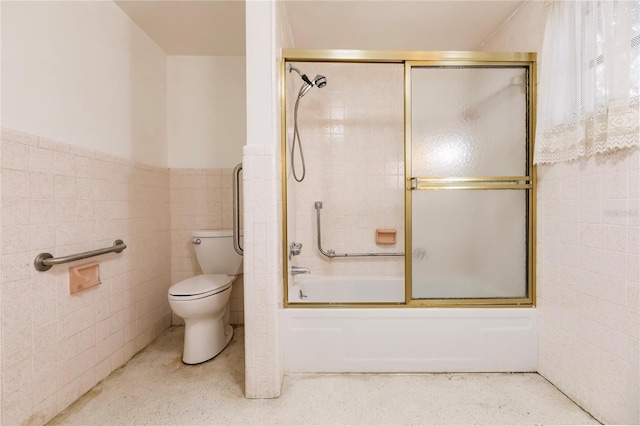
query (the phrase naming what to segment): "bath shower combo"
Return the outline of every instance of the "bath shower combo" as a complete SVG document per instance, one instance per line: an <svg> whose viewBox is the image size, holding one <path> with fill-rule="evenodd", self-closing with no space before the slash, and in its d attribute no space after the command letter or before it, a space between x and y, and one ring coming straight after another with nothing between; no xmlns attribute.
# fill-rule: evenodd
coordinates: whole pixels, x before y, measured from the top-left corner
<svg viewBox="0 0 640 426"><path fill-rule="evenodd" d="M536 92L536 55L531 53L360 51L282 49L282 129L283 294L282 331L286 372L482 372L537 371L537 351L535 282L536 264L536 181L532 155ZM327 79L321 74L312 79L295 67L309 64L332 79L331 95L313 98L313 118L304 129L318 137L311 156L303 157L298 118L300 99L315 86L324 88ZM303 79L302 86L289 93L283 78L294 70ZM294 184L305 179L307 163L314 171L303 188ZM377 238L393 230L393 239ZM303 255L301 242L313 248ZM287 133L288 121L293 125L293 135Z"/></svg>

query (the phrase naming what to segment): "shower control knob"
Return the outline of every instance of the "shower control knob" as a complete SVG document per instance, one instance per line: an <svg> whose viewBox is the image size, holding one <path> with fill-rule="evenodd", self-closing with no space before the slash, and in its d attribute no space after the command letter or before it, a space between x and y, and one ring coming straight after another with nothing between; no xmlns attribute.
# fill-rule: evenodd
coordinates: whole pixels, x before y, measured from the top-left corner
<svg viewBox="0 0 640 426"><path fill-rule="evenodd" d="M290 261L292 256L296 256L301 254L301 252L303 244L301 243L292 242L290 245L289 249L289 259Z"/></svg>

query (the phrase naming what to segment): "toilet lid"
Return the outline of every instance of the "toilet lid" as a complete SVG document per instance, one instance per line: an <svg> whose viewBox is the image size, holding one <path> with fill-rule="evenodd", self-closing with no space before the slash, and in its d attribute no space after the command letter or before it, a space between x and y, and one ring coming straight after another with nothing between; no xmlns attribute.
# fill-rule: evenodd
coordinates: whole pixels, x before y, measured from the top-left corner
<svg viewBox="0 0 640 426"><path fill-rule="evenodd" d="M177 283L169 288L169 295L176 296L194 296L212 292L216 290L229 285L235 277L222 274L201 274Z"/></svg>

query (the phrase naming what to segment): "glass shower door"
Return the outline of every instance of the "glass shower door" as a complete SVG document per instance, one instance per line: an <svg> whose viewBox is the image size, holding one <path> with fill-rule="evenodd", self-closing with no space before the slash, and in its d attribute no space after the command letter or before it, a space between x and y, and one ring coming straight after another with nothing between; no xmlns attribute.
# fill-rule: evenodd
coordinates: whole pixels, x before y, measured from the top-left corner
<svg viewBox="0 0 640 426"><path fill-rule="evenodd" d="M531 303L531 272L531 193L532 183L529 160L530 123L528 103L530 69L526 66L425 65L416 63L408 65L410 88L407 162L411 176L407 194L411 221L410 289L411 300L433 301L438 300L444 303L514 303Z"/></svg>

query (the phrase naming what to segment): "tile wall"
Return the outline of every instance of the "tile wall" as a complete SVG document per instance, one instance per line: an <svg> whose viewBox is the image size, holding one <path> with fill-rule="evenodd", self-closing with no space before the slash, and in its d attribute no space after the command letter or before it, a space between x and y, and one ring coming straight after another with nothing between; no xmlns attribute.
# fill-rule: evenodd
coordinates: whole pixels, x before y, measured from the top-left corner
<svg viewBox="0 0 640 426"><path fill-rule="evenodd" d="M302 254L293 258L292 264L311 268L313 275L404 275L404 259L396 257L370 259L329 259L321 255L317 247L316 214L314 203L322 200L322 245L324 250L333 249L337 252L404 252L404 86L404 67L399 64L364 64L296 63L305 73L325 75L328 82L325 88L312 88L299 102L298 123L306 164L306 177L302 183L295 182L289 169L287 184L289 211L289 243L295 241L303 244ZM294 104L302 81L292 74L287 76L287 98L288 156L291 152ZM397 243L392 245L378 245L375 241L376 228L397 228ZM298 176L302 165L296 160Z"/></svg>
<svg viewBox="0 0 640 426"><path fill-rule="evenodd" d="M244 239L245 243L244 260L245 332L245 397L250 398L273 398L279 396L283 374L281 339L278 314L283 309L282 242L282 198L280 172L280 158L275 147L260 145L246 145L243 150L245 218Z"/></svg>
<svg viewBox="0 0 640 426"><path fill-rule="evenodd" d="M201 273L191 241L191 231L198 229L232 229L232 169L170 169L171 231L171 283L173 284ZM244 306L243 279L241 275L234 283L231 296L231 315L230 320L232 324L244 324ZM183 324L183 320L174 315L173 324Z"/></svg>
<svg viewBox="0 0 640 426"><path fill-rule="evenodd" d="M606 423L623 424L637 424L640 420L640 209L640 157L637 149L556 165L547 165L539 167L538 222L538 284L539 372L598 419Z"/></svg>
<svg viewBox="0 0 640 426"><path fill-rule="evenodd" d="M537 273L539 344L539 372L591 414L603 423L639 424L640 420L640 361L639 338L640 329L639 236L640 158L637 149L556 165L538 166L538 266ZM545 2L528 0L483 45L482 49L489 51L537 51L540 65L546 11Z"/></svg>
<svg viewBox="0 0 640 426"><path fill-rule="evenodd" d="M2 170L2 424L42 424L66 407L162 333L171 324L171 312L165 297L171 278L169 170L152 167L32 135L4 129L1 134ZM33 267L33 259L39 252L49 252L59 256L110 246L116 238L123 239L128 247L120 254L99 256L101 285L73 295L68 290L68 267L83 261L57 266L46 272L38 272Z"/></svg>

